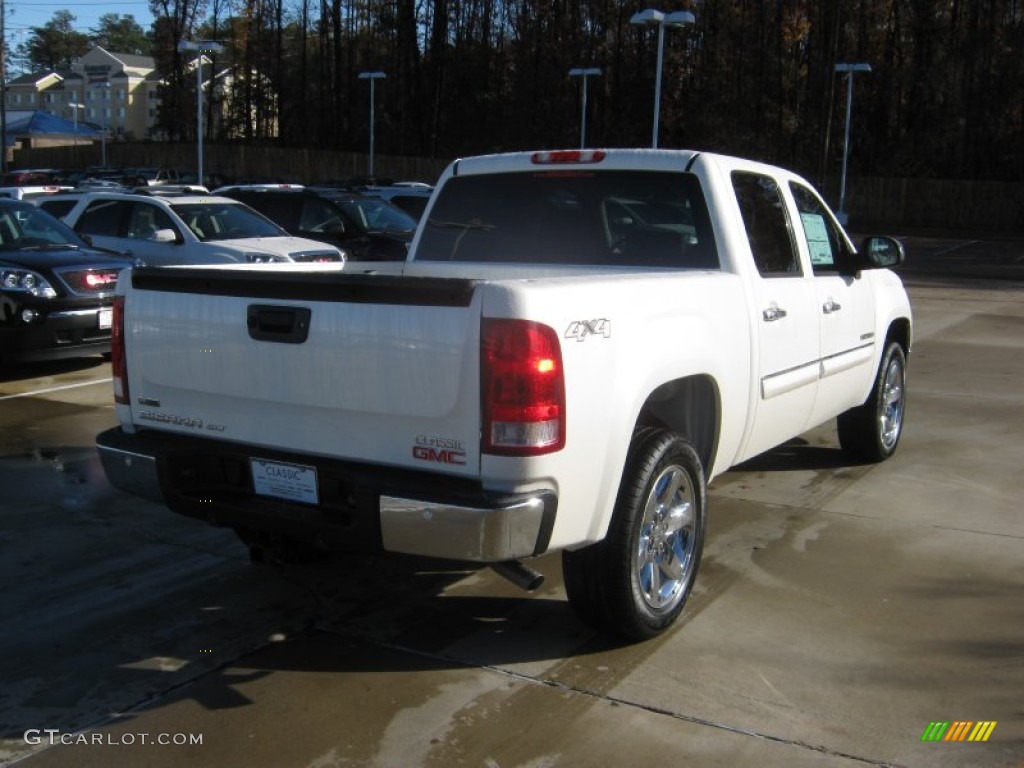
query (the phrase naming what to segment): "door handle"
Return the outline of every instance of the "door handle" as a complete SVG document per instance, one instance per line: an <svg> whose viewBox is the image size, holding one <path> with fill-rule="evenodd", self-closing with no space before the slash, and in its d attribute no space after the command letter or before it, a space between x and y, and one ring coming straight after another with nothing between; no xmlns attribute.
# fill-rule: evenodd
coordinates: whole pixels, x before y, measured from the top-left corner
<svg viewBox="0 0 1024 768"><path fill-rule="evenodd" d="M837 303L830 298L823 304L823 314L831 314L842 309L841 305Z"/></svg>
<svg viewBox="0 0 1024 768"><path fill-rule="evenodd" d="M788 314L786 310L779 308L777 305L773 304L763 311L763 319L767 322L773 322L785 318Z"/></svg>
<svg viewBox="0 0 1024 768"><path fill-rule="evenodd" d="M249 336L254 340L280 343L301 344L307 340L310 326L311 310L307 308L265 305L249 305L247 313L247 324Z"/></svg>

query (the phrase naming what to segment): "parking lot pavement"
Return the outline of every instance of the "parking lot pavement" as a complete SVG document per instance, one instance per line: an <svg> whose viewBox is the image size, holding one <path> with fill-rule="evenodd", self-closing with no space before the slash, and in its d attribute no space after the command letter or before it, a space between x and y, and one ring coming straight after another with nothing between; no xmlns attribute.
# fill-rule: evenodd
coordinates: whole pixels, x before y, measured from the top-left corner
<svg viewBox="0 0 1024 768"><path fill-rule="evenodd" d="M61 478L44 493L27 490L4 503L0 551L0 614L19 618L0 642L0 749L30 768L53 766L484 766L488 768L622 765L1024 767L1024 571L1022 567L1024 467L1024 283L953 283L907 275L917 324L910 364L908 422L898 454L882 465L850 465L838 450L833 426L824 426L715 479L704 565L680 626L653 642L620 647L577 623L566 607L557 556L537 563L549 580L529 596L489 572L429 561L365 559L285 569L250 569L232 536L118 497L96 477L86 440L113 415L86 387L35 397L14 414L0 401L0 422L17 425L16 447L0 449L0 488ZM985 742L921 740L932 723L996 723ZM48 453L24 453L32 444L76 449L70 471L57 472ZM72 744L46 748L47 727ZM39 744L26 743L25 729L38 730Z"/></svg>
<svg viewBox="0 0 1024 768"><path fill-rule="evenodd" d="M899 236L906 248L907 262L899 269L902 275L917 281L939 282L952 280L974 283L979 280L985 280L1011 283L1024 280L1024 235L1008 234L994 236L983 233L964 233L954 236L938 233L913 232Z"/></svg>

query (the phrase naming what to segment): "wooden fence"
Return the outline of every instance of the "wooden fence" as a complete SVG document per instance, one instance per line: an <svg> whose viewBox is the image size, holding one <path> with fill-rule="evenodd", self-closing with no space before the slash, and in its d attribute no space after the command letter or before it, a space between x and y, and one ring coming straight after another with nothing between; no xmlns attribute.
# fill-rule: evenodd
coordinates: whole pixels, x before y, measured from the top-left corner
<svg viewBox="0 0 1024 768"><path fill-rule="evenodd" d="M1024 232L1024 183L984 181L924 179L859 178L849 180L847 209L852 223L880 226L958 230L993 233L1008 232Z"/></svg>
<svg viewBox="0 0 1024 768"><path fill-rule="evenodd" d="M985 181L888 178L849 177L846 207L852 227L927 228L995 233L1024 231L1024 183ZM317 150L208 143L204 147L204 171L219 172L235 180L276 180L307 184L363 176L369 171L367 154ZM167 167L190 170L197 164L195 143L144 142L134 143L113 142L107 145L107 164L118 167ZM27 168L36 167L79 168L101 163L99 145L22 148L15 152L13 167ZM375 157L375 170L378 177L434 183L446 165L448 160L382 155ZM837 190L829 190L828 200L834 204L838 197Z"/></svg>
<svg viewBox="0 0 1024 768"><path fill-rule="evenodd" d="M203 144L203 166L205 174L219 173L237 181L284 181L307 184L362 177L368 174L368 154L331 151L230 144ZM107 165L120 168L141 167L162 167L194 172L197 166L195 143L149 142L128 143L112 142L106 148ZM101 163L101 147L97 144L24 148L16 150L12 166L18 168L83 168ZM375 175L396 180L434 183L447 165L447 161L427 158L376 155L374 161Z"/></svg>

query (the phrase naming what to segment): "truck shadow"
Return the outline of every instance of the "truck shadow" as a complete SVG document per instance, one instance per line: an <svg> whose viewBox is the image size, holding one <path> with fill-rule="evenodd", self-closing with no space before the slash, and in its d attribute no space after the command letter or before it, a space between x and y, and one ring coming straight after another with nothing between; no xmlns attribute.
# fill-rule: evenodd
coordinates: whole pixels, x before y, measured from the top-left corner
<svg viewBox="0 0 1024 768"><path fill-rule="evenodd" d="M791 471L840 469L868 465L866 461L846 452L837 445L832 446L813 443L804 437L796 437L777 447L737 465L730 471L763 472L782 472Z"/></svg>

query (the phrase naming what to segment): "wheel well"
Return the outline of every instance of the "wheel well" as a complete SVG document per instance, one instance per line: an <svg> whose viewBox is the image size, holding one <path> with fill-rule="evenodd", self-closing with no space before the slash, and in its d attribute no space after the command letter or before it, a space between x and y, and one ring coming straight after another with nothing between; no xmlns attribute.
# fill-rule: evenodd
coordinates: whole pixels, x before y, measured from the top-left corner
<svg viewBox="0 0 1024 768"><path fill-rule="evenodd" d="M637 426L658 426L683 435L690 441L701 460L706 472L710 472L719 437L720 415L720 396L716 384L709 376L700 375L675 380L661 385L649 395L638 417Z"/></svg>
<svg viewBox="0 0 1024 768"><path fill-rule="evenodd" d="M910 321L905 318L900 318L892 322L888 330L886 338L886 345L892 341L899 343L903 350L905 357L909 358L911 345L911 332Z"/></svg>

